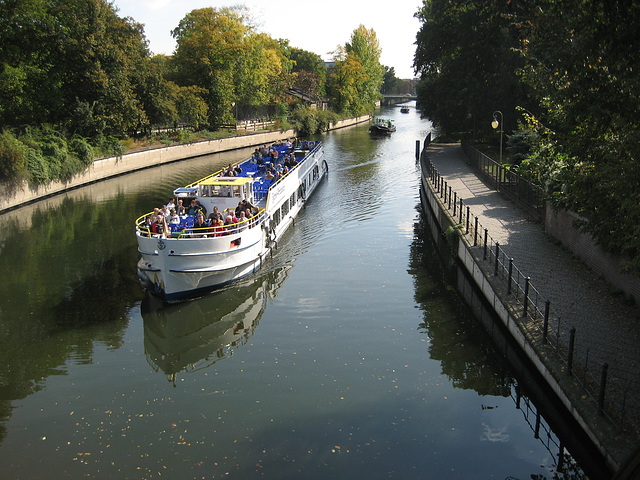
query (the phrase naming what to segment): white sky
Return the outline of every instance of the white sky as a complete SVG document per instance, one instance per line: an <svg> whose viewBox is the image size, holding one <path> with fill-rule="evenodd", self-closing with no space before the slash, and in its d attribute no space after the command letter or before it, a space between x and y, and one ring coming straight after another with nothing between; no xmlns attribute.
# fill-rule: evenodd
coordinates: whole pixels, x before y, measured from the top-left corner
<svg viewBox="0 0 640 480"><path fill-rule="evenodd" d="M318 54L325 60L331 60L329 53L338 45L343 45L349 41L352 33L360 24L375 31L382 50L380 62L385 66L394 67L396 77L403 79L414 78L412 63L415 51L415 40L420 24L414 15L422 5L422 0L398 0L387 2L374 1L334 0L313 1L303 0L241 0L228 2L216 0L112 0L120 17L132 17L135 21L144 24L146 37L154 54L172 54L176 44L169 33L186 14L195 9L209 7L217 8L241 4L246 5L258 23L262 24L260 29L276 39L281 38L288 39L290 46L300 48Z"/></svg>

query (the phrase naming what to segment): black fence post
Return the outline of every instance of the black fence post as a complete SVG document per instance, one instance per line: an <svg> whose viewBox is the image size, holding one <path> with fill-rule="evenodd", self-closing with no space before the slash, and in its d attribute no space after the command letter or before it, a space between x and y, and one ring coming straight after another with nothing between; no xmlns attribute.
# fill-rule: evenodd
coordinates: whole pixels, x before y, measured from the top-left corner
<svg viewBox="0 0 640 480"><path fill-rule="evenodd" d="M488 231L486 227L484 230L484 245L483 260L486 260L487 256L487 245Z"/></svg>
<svg viewBox="0 0 640 480"><path fill-rule="evenodd" d="M455 219L456 214L457 200L457 192L454 192L453 210L453 216Z"/></svg>
<svg viewBox="0 0 640 480"><path fill-rule="evenodd" d="M572 374L572 368L573 358L575 339L576 330L574 326L570 330L569 349L568 353L567 366L567 373L570 377Z"/></svg>
<svg viewBox="0 0 640 480"><path fill-rule="evenodd" d="M442 202L446 204L447 200L447 193L448 183L446 180L444 183L444 188L443 190L444 196L443 195L444 202Z"/></svg>
<svg viewBox="0 0 640 480"><path fill-rule="evenodd" d="M466 227L465 234L468 234L469 232L469 228L470 212L470 208L468 205L466 208Z"/></svg>
<svg viewBox="0 0 640 480"><path fill-rule="evenodd" d="M524 297L523 302L524 300L523 312L523 316L524 318L527 314L528 308L528 301L530 282L530 277L527 277L525 282L524 293Z"/></svg>
<svg viewBox="0 0 640 480"><path fill-rule="evenodd" d="M450 211L451 207L451 194L452 190L450 185L449 187L448 198L448 208Z"/></svg>
<svg viewBox="0 0 640 480"><path fill-rule="evenodd" d="M460 198L459 219L459 223L462 223L463 207L463 202L462 198Z"/></svg>
<svg viewBox="0 0 640 480"><path fill-rule="evenodd" d="M599 415L603 415L604 404L605 398L606 383L607 377L608 365L606 362L602 365L600 385L600 389L598 403L598 411Z"/></svg>
<svg viewBox="0 0 640 480"><path fill-rule="evenodd" d="M511 295L512 283L512 279L513 263L514 259L510 258L509 260L508 275L507 291L507 295Z"/></svg>
<svg viewBox="0 0 640 480"><path fill-rule="evenodd" d="M543 343L546 343L547 341L548 323L549 319L550 307L550 301L546 299L545 304L544 318L543 329Z"/></svg>
<svg viewBox="0 0 640 480"><path fill-rule="evenodd" d="M476 215L475 219L474 234L474 247L477 246L478 230L478 218Z"/></svg>
<svg viewBox="0 0 640 480"><path fill-rule="evenodd" d="M495 261L494 272L494 276L496 276L498 275L499 255L499 242L496 242L495 255Z"/></svg>

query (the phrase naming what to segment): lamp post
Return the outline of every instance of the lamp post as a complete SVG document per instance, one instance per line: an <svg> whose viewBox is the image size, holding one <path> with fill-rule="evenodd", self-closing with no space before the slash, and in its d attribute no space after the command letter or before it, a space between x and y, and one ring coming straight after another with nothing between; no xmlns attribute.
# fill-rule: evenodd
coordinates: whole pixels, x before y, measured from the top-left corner
<svg viewBox="0 0 640 480"><path fill-rule="evenodd" d="M493 129L497 129L499 125L500 129L500 164L502 164L502 156L503 134L503 115L501 111L494 111L493 114L493 120L491 124ZM497 116L498 113L500 116L500 121L498 121Z"/></svg>

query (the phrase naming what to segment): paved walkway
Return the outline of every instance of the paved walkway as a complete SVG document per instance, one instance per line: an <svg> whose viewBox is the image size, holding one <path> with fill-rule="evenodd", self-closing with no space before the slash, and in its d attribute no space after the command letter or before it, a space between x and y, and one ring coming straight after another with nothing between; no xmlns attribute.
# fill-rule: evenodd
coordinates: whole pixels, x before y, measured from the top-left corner
<svg viewBox="0 0 640 480"><path fill-rule="evenodd" d="M581 345L582 349L577 349L574 365L584 364L587 350L590 364L601 365L606 361L609 365L608 385L616 385L628 390L625 404L628 414L633 407L636 415L640 417L640 310L633 306L625 305L621 297L612 295L613 288L545 233L541 224L528 220L525 214L513 203L485 185L468 163L459 144L432 144L426 152L440 174L465 205L470 207L471 218L477 216L482 227L487 228L489 235L513 261L523 274L531 277L531 283L543 297L551 302L551 312L569 325L576 327L576 345ZM600 371L592 372L599 380Z"/></svg>

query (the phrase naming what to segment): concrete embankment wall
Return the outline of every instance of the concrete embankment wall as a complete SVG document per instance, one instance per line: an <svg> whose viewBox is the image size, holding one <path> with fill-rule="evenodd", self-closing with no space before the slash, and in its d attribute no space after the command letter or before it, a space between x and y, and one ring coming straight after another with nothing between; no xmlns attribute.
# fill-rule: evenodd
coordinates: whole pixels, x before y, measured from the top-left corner
<svg viewBox="0 0 640 480"><path fill-rule="evenodd" d="M252 134L160 148L154 148L117 157L106 158L97 160L84 172L76 175L69 182L53 182L47 185L32 187L25 183L22 187L14 188L0 187L0 212L8 210L71 189L76 188L112 177L144 169L199 156L267 144L288 138L292 138L298 136L294 130L286 131L260 132ZM369 121L371 116L363 116L342 120L332 126L330 130L339 129Z"/></svg>
<svg viewBox="0 0 640 480"><path fill-rule="evenodd" d="M579 215L573 212L562 210L556 211L547 203L545 221L545 230L580 258L596 272L601 275L616 288L633 298L636 304L640 306L640 277L625 273L624 268L625 258L604 252L597 244L591 235L582 232L574 226L576 222L582 219Z"/></svg>
<svg viewBox="0 0 640 480"><path fill-rule="evenodd" d="M560 380L562 376L560 368L550 364L540 357L519 326L520 308L501 293L504 289L494 282L492 273L487 270L486 262L481 262L465 235L443 235L451 242L457 238L457 245L450 245L451 254L466 272L473 283L481 293L492 312L499 320L508 333L510 338L543 379L548 386L577 423L603 457L612 471L618 470L621 460L613 457L601 437L592 424L597 415L596 411L586 402L579 405L580 399L566 393L572 391ZM449 212L422 169L421 200L423 210L431 216L430 223L436 222L431 229L431 233L438 246L444 241L442 233L451 227L455 228L458 222L450 216ZM426 149L422 151L421 164L426 156Z"/></svg>

